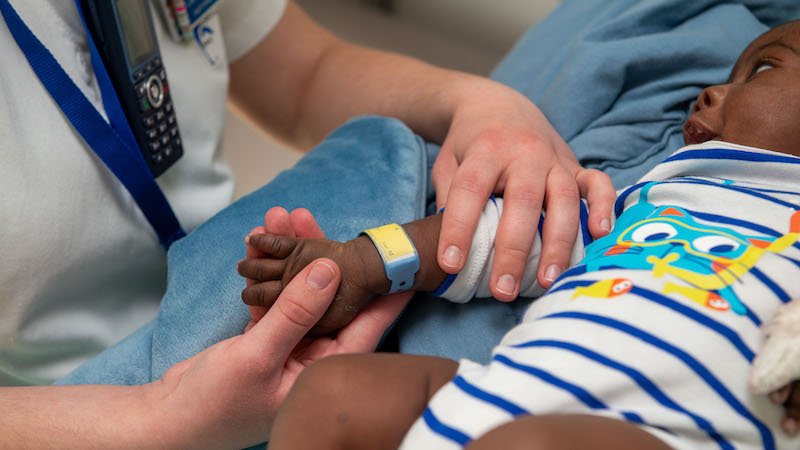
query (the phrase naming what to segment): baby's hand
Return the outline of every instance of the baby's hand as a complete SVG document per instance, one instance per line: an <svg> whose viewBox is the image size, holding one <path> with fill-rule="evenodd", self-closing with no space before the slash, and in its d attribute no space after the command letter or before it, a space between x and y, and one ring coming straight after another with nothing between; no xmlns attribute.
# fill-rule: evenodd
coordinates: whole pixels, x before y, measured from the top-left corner
<svg viewBox="0 0 800 450"><path fill-rule="evenodd" d="M800 427L800 300L794 300L788 304L782 307L765 329L766 340L761 350L755 359L750 374L750 388L753 393L764 395L769 394L772 401L783 405L786 410L786 415L782 423L784 430L791 435L795 435Z"/></svg>
<svg viewBox="0 0 800 450"><path fill-rule="evenodd" d="M377 277L369 275L378 270L382 271L383 267L378 264L366 265L363 247L373 245L364 238L343 243L322 239L294 238L269 234L254 234L249 236L248 244L266 256L262 258L245 259L238 264L237 271L244 277L256 282L242 291L242 299L247 305L259 307L270 308L277 299L284 287L304 268L314 260L325 257L335 261L340 268L342 273L340 285L330 307L309 334L316 335L326 335L337 331L346 325L382 291L389 290L373 282ZM317 271L317 268L308 274L307 283L314 287ZM367 247L366 251L377 253L374 247ZM323 278L330 279L330 273ZM329 272L333 273L333 268L328 268ZM327 275L319 272L320 276Z"/></svg>
<svg viewBox="0 0 800 450"><path fill-rule="evenodd" d="M263 234L267 233L281 236L309 238L325 238L324 234L313 215L307 209L301 208L289 212L281 207L272 207L264 216L264 224L253 229L245 240L246 244L249 240L249 236L256 234ZM244 331L248 330L266 314L268 308L261 306L249 306L251 320ZM246 259L257 259L267 257L264 253L247 244L246 249ZM247 288L257 284L258 280L246 279Z"/></svg>

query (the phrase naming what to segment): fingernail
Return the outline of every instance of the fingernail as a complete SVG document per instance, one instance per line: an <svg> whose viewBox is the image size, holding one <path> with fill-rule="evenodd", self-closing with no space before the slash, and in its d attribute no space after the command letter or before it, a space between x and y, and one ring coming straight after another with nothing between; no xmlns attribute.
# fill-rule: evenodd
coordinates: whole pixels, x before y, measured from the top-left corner
<svg viewBox="0 0 800 450"><path fill-rule="evenodd" d="M611 223L609 219L605 218L601 220L600 225L601 229L607 232L611 232Z"/></svg>
<svg viewBox="0 0 800 450"><path fill-rule="evenodd" d="M444 262L446 266L453 267L458 267L461 265L462 257L462 252L458 247L454 246L449 246L444 253Z"/></svg>
<svg viewBox="0 0 800 450"><path fill-rule="evenodd" d="M545 272L544 279L549 282L552 282L556 280L560 274L561 273L561 269L557 265L553 264L548 267L547 268Z"/></svg>
<svg viewBox="0 0 800 450"><path fill-rule="evenodd" d="M500 292L509 296L513 295L516 289L516 284L513 276L508 274L504 274L499 277L496 285L496 289Z"/></svg>
<svg viewBox="0 0 800 450"><path fill-rule="evenodd" d="M248 246L250 242L250 236L248 233L244 239L245 242Z"/></svg>
<svg viewBox="0 0 800 450"><path fill-rule="evenodd" d="M793 436L797 433L798 429L798 424L796 420L792 418L788 418L783 421L783 428L786 433Z"/></svg>
<svg viewBox="0 0 800 450"><path fill-rule="evenodd" d="M335 276L335 273L331 266L323 262L317 262L307 276L307 284L313 288L319 290L323 289L329 285Z"/></svg>

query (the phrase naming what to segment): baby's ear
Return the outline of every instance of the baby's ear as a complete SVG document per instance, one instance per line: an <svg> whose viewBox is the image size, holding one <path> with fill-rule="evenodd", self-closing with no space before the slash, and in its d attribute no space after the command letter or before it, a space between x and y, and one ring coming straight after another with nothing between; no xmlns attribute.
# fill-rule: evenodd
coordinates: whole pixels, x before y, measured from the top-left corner
<svg viewBox="0 0 800 450"><path fill-rule="evenodd" d="M764 329L767 338L754 361L750 372L749 385L751 392L761 395L765 395L776 391L788 385L793 381L800 380L800 300L794 300L781 307L770 323Z"/></svg>

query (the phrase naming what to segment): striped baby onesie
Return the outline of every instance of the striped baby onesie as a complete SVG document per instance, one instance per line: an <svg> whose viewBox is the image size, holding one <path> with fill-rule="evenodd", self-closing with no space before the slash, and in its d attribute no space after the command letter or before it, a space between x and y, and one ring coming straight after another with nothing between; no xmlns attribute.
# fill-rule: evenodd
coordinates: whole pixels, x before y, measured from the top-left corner
<svg viewBox="0 0 800 450"><path fill-rule="evenodd" d="M800 295L800 157L714 141L682 148L646 175L639 183L621 191L615 207L616 221L612 234L593 242L586 229L586 210L582 208L582 227L571 266L544 296L532 304L521 323L509 331L493 352L491 363L485 366L464 359L454 379L438 391L405 437L401 449L458 449L490 430L523 415L564 414L596 414L634 423L678 450L713 449L798 449L800 440L787 438L779 429L783 409L747 391L749 366L764 340L759 326L769 321L781 305ZM488 202L465 270L445 282L437 294L456 302L487 295L494 232L503 204L497 199ZM522 284L521 295L532 296L542 293L535 281L536 261L542 244L537 237Z"/></svg>

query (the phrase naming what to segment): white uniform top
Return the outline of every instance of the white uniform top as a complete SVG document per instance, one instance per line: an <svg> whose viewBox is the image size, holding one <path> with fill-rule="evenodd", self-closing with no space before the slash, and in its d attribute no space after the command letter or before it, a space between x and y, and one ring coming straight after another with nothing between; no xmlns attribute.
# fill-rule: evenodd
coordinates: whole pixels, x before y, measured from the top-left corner
<svg viewBox="0 0 800 450"><path fill-rule="evenodd" d="M412 426L401 448L459 449L488 431L523 415L592 414L628 421L657 436L675 450L726 449L800 449L800 437L790 438L779 430L784 408L749 392L747 381L751 363L763 343L762 324L769 323L778 310L800 294L800 157L714 141L681 149L644 176L643 181L621 191L615 209L618 219L611 234L594 242L585 232L585 215L575 254L580 261L556 281L547 294L532 303L521 323L509 331L494 351L488 366L462 360L457 376L435 394L421 418ZM480 283L491 264L491 241L472 266L442 288L444 297L456 300L487 290ZM484 213L484 230L496 227L496 215ZM530 282L522 285L521 292L538 288ZM528 262L535 272L537 257Z"/></svg>
<svg viewBox="0 0 800 450"><path fill-rule="evenodd" d="M165 285L166 257L153 230L118 180L80 139L30 67L2 20L0 22L0 242L0 385L45 383L57 378L130 333L155 316ZM218 5L218 13L207 21L214 33L204 49L196 42L181 44L171 40L154 7L152 13L184 146L184 156L158 180L184 228L190 231L230 202L234 185L229 168L222 160L220 146L227 94L228 62L238 58L260 41L281 17L286 0L250 0L245 2L225 0ZM84 30L72 0L11 0L12 5L28 26L50 51L95 107L105 116L98 87L90 63Z"/></svg>

